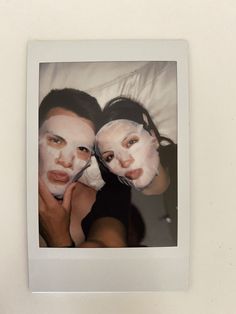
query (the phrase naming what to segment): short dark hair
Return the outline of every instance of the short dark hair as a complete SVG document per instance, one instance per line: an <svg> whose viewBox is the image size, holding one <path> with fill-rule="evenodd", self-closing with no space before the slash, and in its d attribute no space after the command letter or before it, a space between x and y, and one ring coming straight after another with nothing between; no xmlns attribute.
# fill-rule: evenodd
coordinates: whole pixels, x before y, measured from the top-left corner
<svg viewBox="0 0 236 314"><path fill-rule="evenodd" d="M114 120L123 119L131 120L143 125L144 129L145 129L149 132L153 130L157 138L160 143L164 140L170 143L174 142L168 138L161 136L149 113L147 109L146 109L137 101L127 97L120 96L112 99L105 106L103 110L102 118L100 128L107 123Z"/></svg>
<svg viewBox="0 0 236 314"><path fill-rule="evenodd" d="M94 125L96 130L100 119L101 113L101 109L96 99L90 95L85 92L76 89L68 88L63 89L54 89L49 92L44 98L41 103L39 109L39 127L41 127L42 123L47 119L47 115L50 110L56 107L59 107L73 112L79 116L87 119L91 121Z"/></svg>

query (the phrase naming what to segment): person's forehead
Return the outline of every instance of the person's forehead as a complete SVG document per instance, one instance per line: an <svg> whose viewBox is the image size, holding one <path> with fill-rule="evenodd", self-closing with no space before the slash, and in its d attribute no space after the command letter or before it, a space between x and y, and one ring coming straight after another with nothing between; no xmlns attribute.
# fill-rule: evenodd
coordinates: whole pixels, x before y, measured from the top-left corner
<svg viewBox="0 0 236 314"><path fill-rule="evenodd" d="M101 130L100 134L97 134L97 143L101 153L103 153L106 151L117 149L121 147L123 140L124 140L132 134L139 134L139 130L142 125L140 125L132 121L120 121L116 120L114 124L110 124L102 130Z"/></svg>
<svg viewBox="0 0 236 314"><path fill-rule="evenodd" d="M49 133L59 136L63 138L68 141L72 141L79 142L81 141L89 143L91 146L94 142L95 136L95 134L92 128L87 124L83 121L74 116L54 115L45 121L40 130L40 134Z"/></svg>
<svg viewBox="0 0 236 314"><path fill-rule="evenodd" d="M90 120L80 116L74 112L61 107L55 107L51 109L47 112L46 119L45 121L54 116L75 117L74 118L85 123L93 129L93 131L95 131L95 127L93 122Z"/></svg>
<svg viewBox="0 0 236 314"><path fill-rule="evenodd" d="M123 120L116 121L112 122L104 126L102 130L98 134L98 139L101 140L107 141L108 140L117 140L121 138L130 133L135 132L138 130L138 124L134 123L133 121Z"/></svg>

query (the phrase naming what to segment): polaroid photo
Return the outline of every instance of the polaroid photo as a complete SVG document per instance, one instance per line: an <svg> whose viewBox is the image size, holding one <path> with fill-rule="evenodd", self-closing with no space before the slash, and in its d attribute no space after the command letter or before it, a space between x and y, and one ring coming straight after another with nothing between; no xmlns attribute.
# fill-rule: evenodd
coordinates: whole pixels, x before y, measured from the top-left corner
<svg viewBox="0 0 236 314"><path fill-rule="evenodd" d="M189 217L190 213L189 142L188 56L188 44L182 40L89 40L85 41L31 41L28 46L27 83L27 212L29 287L32 292L93 292L160 291L187 289L189 265Z"/></svg>

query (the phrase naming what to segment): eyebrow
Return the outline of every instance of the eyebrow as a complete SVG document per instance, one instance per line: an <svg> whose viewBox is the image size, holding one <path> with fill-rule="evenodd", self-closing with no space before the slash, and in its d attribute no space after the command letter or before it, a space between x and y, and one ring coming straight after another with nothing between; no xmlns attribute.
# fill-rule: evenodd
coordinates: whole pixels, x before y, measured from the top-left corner
<svg viewBox="0 0 236 314"><path fill-rule="evenodd" d="M109 151L105 151L101 153L103 155L107 153L113 152L113 150L107 150Z"/></svg>
<svg viewBox="0 0 236 314"><path fill-rule="evenodd" d="M129 132L121 141L122 146L123 144L123 142L127 140L131 135L133 135L138 136L134 134L135 132L136 131L131 131L133 132ZM112 148L110 149L109 149L101 153L101 155L112 152L114 152Z"/></svg>
<svg viewBox="0 0 236 314"><path fill-rule="evenodd" d="M65 139L58 135L47 131L46 134L47 134L51 136L53 136L58 139L62 141L67 141Z"/></svg>
<svg viewBox="0 0 236 314"><path fill-rule="evenodd" d="M134 135L135 136L139 136L133 133L136 133L133 131L131 132L129 132L121 142L123 145L123 142L127 140L130 136Z"/></svg>

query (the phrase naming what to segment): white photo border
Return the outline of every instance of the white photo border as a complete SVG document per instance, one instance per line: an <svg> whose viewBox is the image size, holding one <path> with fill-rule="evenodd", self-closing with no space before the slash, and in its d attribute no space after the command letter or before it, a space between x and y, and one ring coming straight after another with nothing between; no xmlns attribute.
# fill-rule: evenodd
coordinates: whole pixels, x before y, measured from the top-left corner
<svg viewBox="0 0 236 314"><path fill-rule="evenodd" d="M187 289L188 285L189 260L190 216L189 135L189 105L188 82L188 43L183 40L86 40L82 41L33 41L28 43L27 81L27 213L29 286L32 292L86 292L159 291ZM39 248L38 229L38 110L39 88L39 64L45 62L89 62L92 61L177 61L178 145L178 247L134 248L85 249L57 248Z"/></svg>

